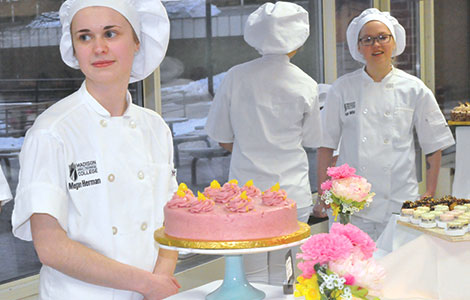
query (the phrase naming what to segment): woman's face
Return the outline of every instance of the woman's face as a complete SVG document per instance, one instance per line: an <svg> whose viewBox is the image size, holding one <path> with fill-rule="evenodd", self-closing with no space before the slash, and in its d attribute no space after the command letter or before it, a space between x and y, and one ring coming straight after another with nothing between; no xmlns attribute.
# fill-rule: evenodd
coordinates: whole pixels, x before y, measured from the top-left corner
<svg viewBox="0 0 470 300"><path fill-rule="evenodd" d="M362 42L358 42L358 47L359 51L364 57L368 66L375 65L390 65L391 63L392 54L395 48L395 42L393 38L394 37L390 37L390 41L386 43L380 44L378 39L373 40L373 44L366 46ZM365 40L369 37L374 38L381 36L391 35L389 28L383 23L379 21L370 21L363 26L359 34L359 39Z"/></svg>
<svg viewBox="0 0 470 300"><path fill-rule="evenodd" d="M128 21L118 12L113 9L106 7L93 6L82 9L74 15L71 25L71 32L75 56L79 63L81 71L84 73L88 81L92 81L96 83L114 83L129 80L131 70L135 53L139 50L139 44L135 39L133 29Z"/></svg>

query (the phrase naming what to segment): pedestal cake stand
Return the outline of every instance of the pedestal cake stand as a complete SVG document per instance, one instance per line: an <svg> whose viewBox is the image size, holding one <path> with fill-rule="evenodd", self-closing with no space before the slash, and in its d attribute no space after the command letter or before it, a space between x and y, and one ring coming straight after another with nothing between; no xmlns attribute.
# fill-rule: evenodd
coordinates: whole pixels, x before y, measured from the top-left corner
<svg viewBox="0 0 470 300"><path fill-rule="evenodd" d="M224 255L225 263L225 273L223 282L221 286L206 296L206 300L231 300L239 299L260 300L265 298L265 292L255 288L247 281L243 264L243 254L263 253L297 246L305 242L310 235L310 228L308 224L299 222L300 229L295 233L285 236L253 241L209 241L194 241L177 239L167 236L164 232L164 227L157 230L154 235L157 242L162 249L174 250L184 254L191 253L210 255Z"/></svg>

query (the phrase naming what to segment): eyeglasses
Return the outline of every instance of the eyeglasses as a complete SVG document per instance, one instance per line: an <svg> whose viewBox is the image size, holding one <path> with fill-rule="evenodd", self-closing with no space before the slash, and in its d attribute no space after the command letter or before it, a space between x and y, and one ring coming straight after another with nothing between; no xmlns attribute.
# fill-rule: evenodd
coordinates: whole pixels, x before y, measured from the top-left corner
<svg viewBox="0 0 470 300"><path fill-rule="evenodd" d="M389 43L391 39L392 35L390 34L381 34L381 35L374 37L368 36L360 38L359 37L359 42L360 42L362 46L372 46L375 42L376 41L381 45Z"/></svg>

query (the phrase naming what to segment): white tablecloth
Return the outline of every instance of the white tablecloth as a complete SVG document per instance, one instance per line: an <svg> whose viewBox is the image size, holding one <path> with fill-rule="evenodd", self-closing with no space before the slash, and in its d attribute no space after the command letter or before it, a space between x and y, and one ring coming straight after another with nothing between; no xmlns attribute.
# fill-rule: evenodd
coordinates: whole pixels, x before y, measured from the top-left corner
<svg viewBox="0 0 470 300"><path fill-rule="evenodd" d="M378 250L374 255L376 259L380 258L388 254L404 245L422 235L422 232L413 229L405 226L398 225L397 222L399 216L394 214L390 219L386 227L381 235L378 239L376 243Z"/></svg>
<svg viewBox="0 0 470 300"><path fill-rule="evenodd" d="M170 297L165 300L204 300L206 295L213 291L217 288L222 284L222 280L217 280L196 288L186 291ZM254 287L263 291L266 293L266 300L300 300L303 298L296 298L292 295L284 295L282 287L278 286L273 286L265 284L257 283L251 283ZM394 298L388 298L380 297L381 300L422 300L426 298L418 298L406 297L398 299ZM248 300L246 299L239 299L242 300Z"/></svg>
<svg viewBox="0 0 470 300"><path fill-rule="evenodd" d="M377 246L381 248L382 253L391 252L379 260L380 264L386 268L387 276L382 294L388 299L402 299L407 296L416 299L439 300L470 300L470 291L466 290L470 287L470 242L451 242L425 234L411 228L396 224L397 216L393 216L383 234L377 242Z"/></svg>
<svg viewBox="0 0 470 300"><path fill-rule="evenodd" d="M452 190L452 195L459 198L470 198L470 178L468 175L468 171L470 167L470 156L468 155L470 148L470 126L456 126L456 148L455 169L454 180Z"/></svg>
<svg viewBox="0 0 470 300"><path fill-rule="evenodd" d="M204 285L178 294L165 299L169 300L204 300L206 295L218 288L222 284L222 280L217 280ZM270 299L275 300L292 300L297 299L292 295L284 295L282 286L274 286L258 283L251 283L254 287L263 291L266 293L266 300Z"/></svg>

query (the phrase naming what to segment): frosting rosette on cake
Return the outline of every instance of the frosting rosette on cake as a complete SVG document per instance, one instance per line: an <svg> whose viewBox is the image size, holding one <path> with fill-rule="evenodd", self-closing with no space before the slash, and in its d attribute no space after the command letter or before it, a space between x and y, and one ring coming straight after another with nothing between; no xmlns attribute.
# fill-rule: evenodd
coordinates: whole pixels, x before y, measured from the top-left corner
<svg viewBox="0 0 470 300"><path fill-rule="evenodd" d="M277 206L284 205L288 203L286 191L281 189L279 183L277 183L274 186L262 193L262 202L264 205L271 206Z"/></svg>
<svg viewBox="0 0 470 300"><path fill-rule="evenodd" d="M215 202L212 200L205 197L202 193L198 192L198 196L197 201L195 201L193 205L188 210L192 213L200 213L209 212L213 210L214 208Z"/></svg>
<svg viewBox="0 0 470 300"><path fill-rule="evenodd" d="M245 183L245 185L241 188L241 192L246 192L247 196L253 198L261 196L262 193L261 192L258 188L254 186L253 180L250 180Z"/></svg>
<svg viewBox="0 0 470 300"><path fill-rule="evenodd" d="M230 180L230 181L224 184L223 186L216 195L212 198L215 202L224 204L228 202L233 198L241 193L240 191L240 187L238 185L238 181L236 180Z"/></svg>
<svg viewBox="0 0 470 300"><path fill-rule="evenodd" d="M226 208L230 211L232 212L245 213L250 211L253 210L254 206L252 198L248 197L245 191L243 192L232 199L226 204Z"/></svg>
<svg viewBox="0 0 470 300"><path fill-rule="evenodd" d="M214 199L219 193L221 189L221 187L218 181L217 180L213 180L210 185L204 189L204 196L205 196L210 199Z"/></svg>
<svg viewBox="0 0 470 300"><path fill-rule="evenodd" d="M172 198L166 205L170 208L183 208L192 206L195 201L197 201L193 193L190 189L187 188L186 184L182 183L181 183Z"/></svg>

